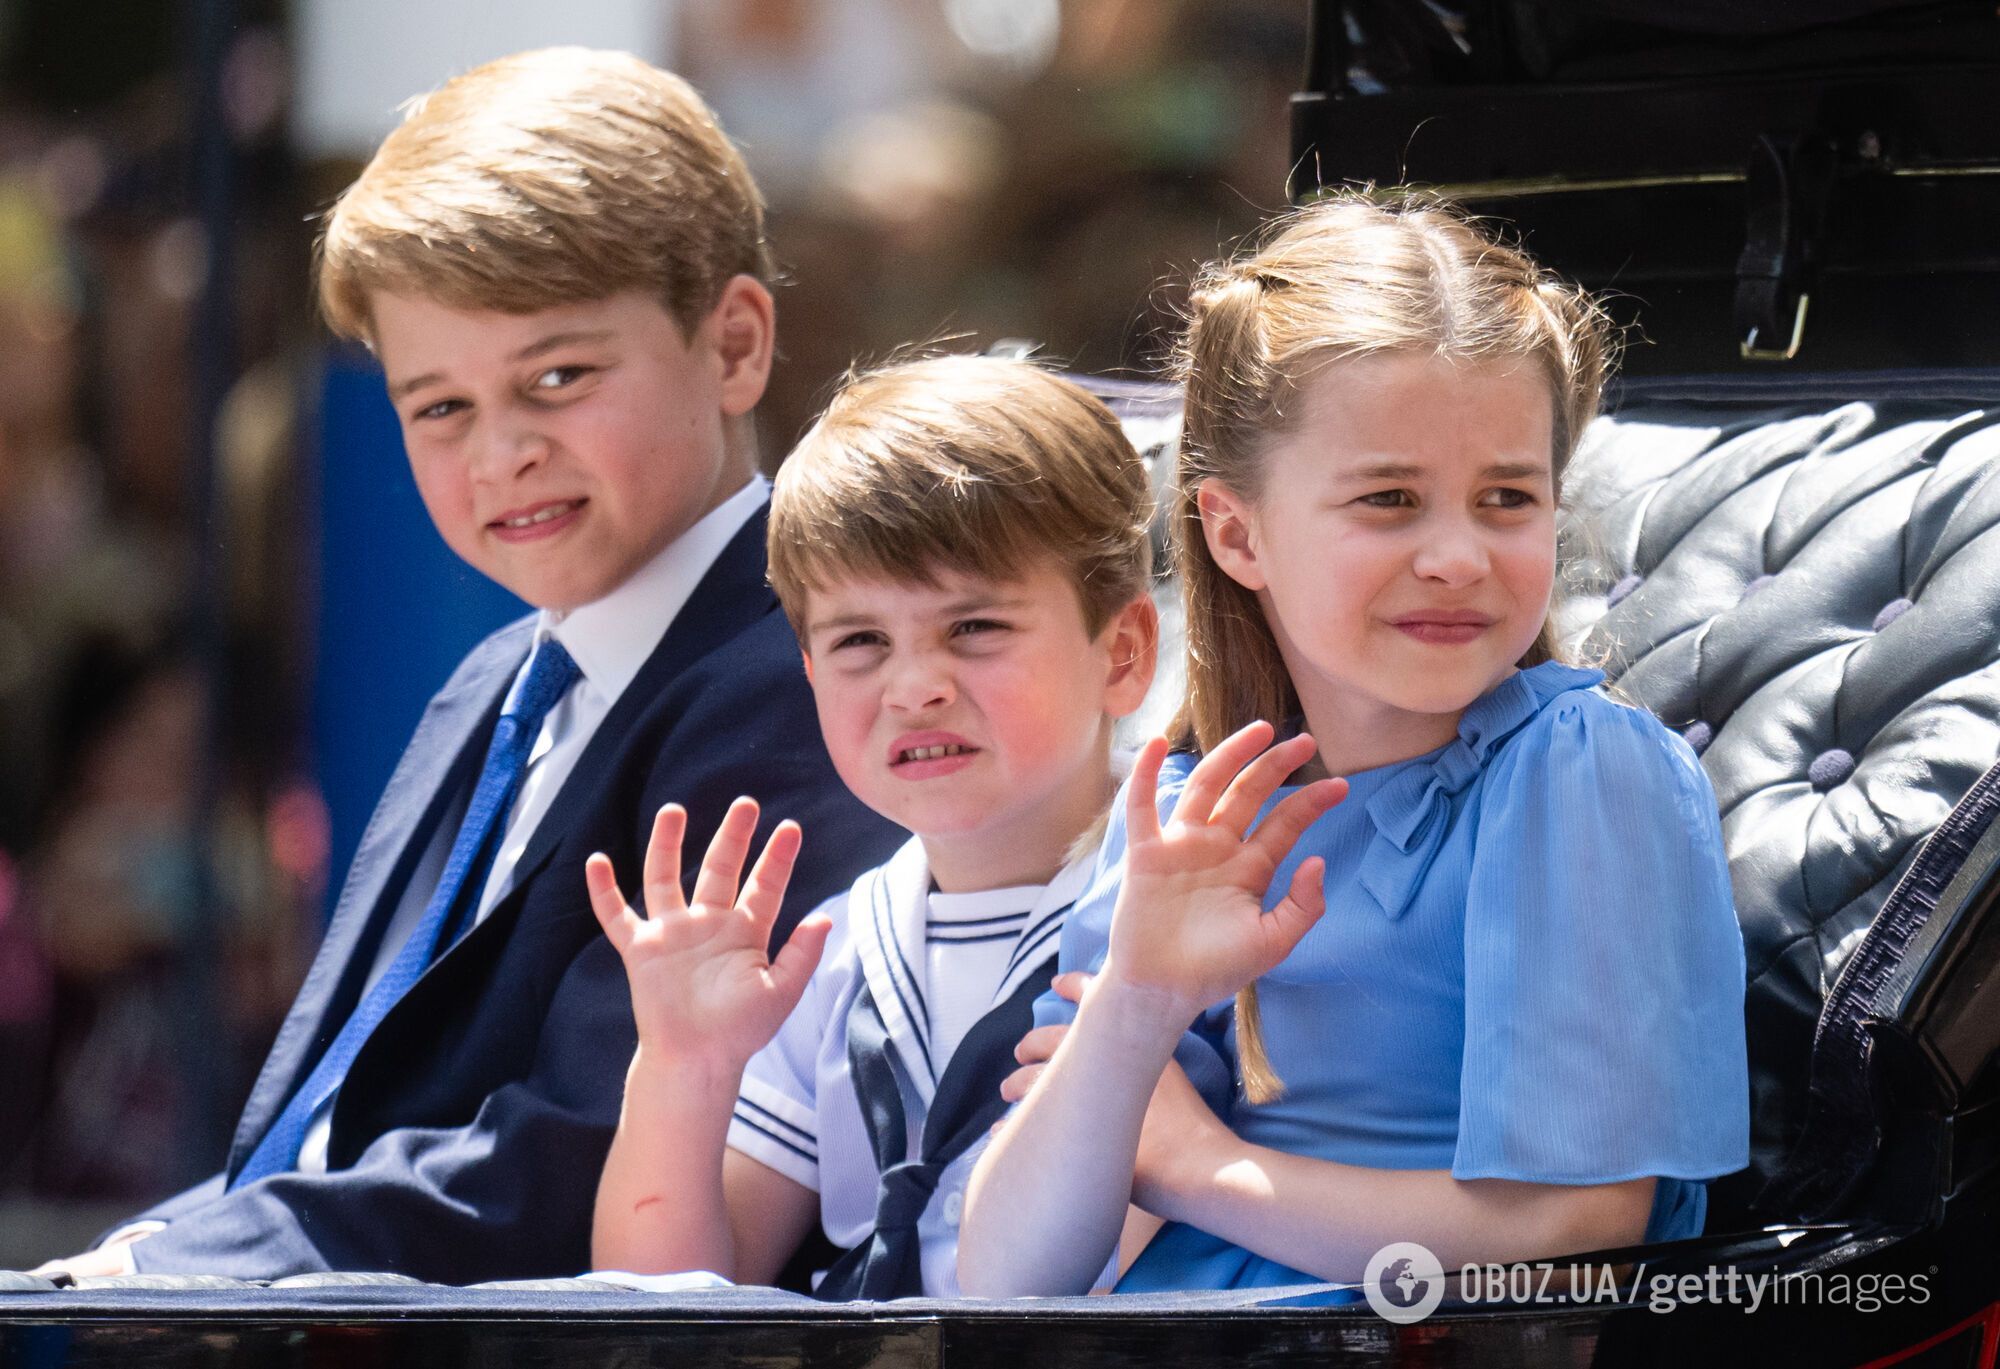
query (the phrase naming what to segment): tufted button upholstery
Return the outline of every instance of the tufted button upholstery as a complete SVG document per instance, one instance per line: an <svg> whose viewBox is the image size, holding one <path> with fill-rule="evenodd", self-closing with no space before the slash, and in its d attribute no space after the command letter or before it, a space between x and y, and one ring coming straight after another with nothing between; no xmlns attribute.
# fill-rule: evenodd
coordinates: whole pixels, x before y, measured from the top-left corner
<svg viewBox="0 0 2000 1369"><path fill-rule="evenodd" d="M1754 1129L1751 1172L1717 1185L1716 1220L1730 1220L1782 1160L1802 1121L1814 1026L1826 991L1921 842L2000 754L2000 379L1991 403L1937 398L1798 404L1637 396L1589 431L1566 481L1566 550L1577 560L1567 625L1586 657L1601 657L1616 686L1678 729L1697 749L1717 791L1746 951Z"/></svg>

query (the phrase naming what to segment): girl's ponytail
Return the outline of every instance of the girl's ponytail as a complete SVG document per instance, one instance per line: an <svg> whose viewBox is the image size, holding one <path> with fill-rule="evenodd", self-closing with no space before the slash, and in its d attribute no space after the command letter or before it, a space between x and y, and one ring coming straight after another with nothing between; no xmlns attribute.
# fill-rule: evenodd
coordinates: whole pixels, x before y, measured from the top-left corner
<svg viewBox="0 0 2000 1369"><path fill-rule="evenodd" d="M1251 719L1285 720L1300 710L1296 691L1256 596L1222 571L1208 551L1199 508L1200 486L1212 478L1246 499L1259 494L1256 465L1241 458L1271 421L1267 409L1275 398L1270 349L1266 335L1267 292L1283 288L1283 283L1248 270L1225 267L1207 274L1195 287L1178 367L1186 401L1180 462L1173 490L1174 556L1183 594L1187 662L1185 698L1169 730L1176 746L1206 752ZM1248 1099L1260 1103L1275 1100L1282 1088L1264 1048L1255 984L1240 989L1236 1000L1239 1070Z"/></svg>

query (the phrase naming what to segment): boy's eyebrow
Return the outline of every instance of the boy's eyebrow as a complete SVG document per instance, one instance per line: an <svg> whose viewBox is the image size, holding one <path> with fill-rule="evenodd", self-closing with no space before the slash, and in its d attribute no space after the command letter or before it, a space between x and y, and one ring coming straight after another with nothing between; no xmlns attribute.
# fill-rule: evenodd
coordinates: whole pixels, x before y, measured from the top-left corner
<svg viewBox="0 0 2000 1369"><path fill-rule="evenodd" d="M611 329L572 330L543 337L514 353L508 360L516 363L534 358L562 347L582 343L604 342L612 337ZM390 385L389 393L392 400L398 400L415 391L444 379L443 372L431 371Z"/></svg>
<svg viewBox="0 0 2000 1369"><path fill-rule="evenodd" d="M558 348L579 343L593 343L607 341L613 336L610 329L572 330L548 335L514 353L511 359L516 362L531 359Z"/></svg>
<svg viewBox="0 0 2000 1369"><path fill-rule="evenodd" d="M940 616L957 616L974 613L1014 609L1028 605L1029 599L1019 596L1010 597L999 594L982 594L959 599L943 606ZM878 618L866 613L853 613L831 618L810 620L807 624L807 635L823 631L840 630L876 625Z"/></svg>

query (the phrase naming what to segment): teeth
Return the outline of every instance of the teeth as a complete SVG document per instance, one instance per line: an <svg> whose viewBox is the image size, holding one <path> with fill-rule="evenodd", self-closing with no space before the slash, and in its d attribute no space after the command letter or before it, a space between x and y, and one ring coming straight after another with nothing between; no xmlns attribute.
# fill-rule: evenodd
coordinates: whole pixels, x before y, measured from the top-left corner
<svg viewBox="0 0 2000 1369"><path fill-rule="evenodd" d="M961 745L938 745L909 749L902 752L898 759L903 762L935 759L969 753L973 748Z"/></svg>
<svg viewBox="0 0 2000 1369"><path fill-rule="evenodd" d="M510 528L521 528L549 521L572 510L576 506L572 501L549 506L529 516L503 520L502 526Z"/></svg>

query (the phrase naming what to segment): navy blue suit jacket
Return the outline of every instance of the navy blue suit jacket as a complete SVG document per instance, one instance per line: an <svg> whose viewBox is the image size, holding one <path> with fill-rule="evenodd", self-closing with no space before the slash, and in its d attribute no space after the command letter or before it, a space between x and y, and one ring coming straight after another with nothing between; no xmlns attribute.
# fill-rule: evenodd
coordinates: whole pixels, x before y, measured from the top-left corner
<svg viewBox="0 0 2000 1369"><path fill-rule="evenodd" d="M622 966L589 909L582 869L591 851L607 851L632 891L655 810L670 799L688 807L689 888L711 833L734 796L751 793L764 805L763 836L783 816L800 820L806 839L781 920L781 931L896 849L905 835L855 801L839 781L823 748L795 637L765 581L765 518L760 511L729 544L592 738L525 850L511 892L437 961L380 1023L353 1063L334 1105L326 1174L280 1173L230 1193L223 1190L355 1007L386 924L453 799L474 782L504 694L530 648L533 619L512 623L475 648L429 705L360 842L323 944L246 1105L223 1173L142 1215L169 1225L133 1248L138 1270L269 1278L323 1269L393 1271L444 1284L572 1274L587 1268L594 1189L616 1122L636 1032Z"/></svg>

